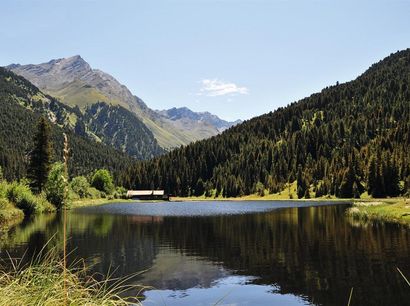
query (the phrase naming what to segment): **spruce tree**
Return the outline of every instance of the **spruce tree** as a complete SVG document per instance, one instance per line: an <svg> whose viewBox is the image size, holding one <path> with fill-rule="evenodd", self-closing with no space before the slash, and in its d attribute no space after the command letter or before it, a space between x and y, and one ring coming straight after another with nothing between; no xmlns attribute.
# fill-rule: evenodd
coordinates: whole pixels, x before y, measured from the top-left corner
<svg viewBox="0 0 410 306"><path fill-rule="evenodd" d="M48 122L45 118L41 117L38 123L36 133L34 137L34 148L30 153L30 157L28 171L28 177L30 180L30 186L33 192L37 193L41 193L47 181L48 176L51 166L51 159L52 151L50 139L50 127Z"/></svg>

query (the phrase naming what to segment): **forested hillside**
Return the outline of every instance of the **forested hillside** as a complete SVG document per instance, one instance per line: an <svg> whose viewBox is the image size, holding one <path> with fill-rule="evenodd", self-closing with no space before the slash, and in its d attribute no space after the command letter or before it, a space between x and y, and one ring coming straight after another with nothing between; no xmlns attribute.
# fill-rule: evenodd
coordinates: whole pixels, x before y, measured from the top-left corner
<svg viewBox="0 0 410 306"><path fill-rule="evenodd" d="M46 95L28 81L3 68L0 68L0 89L2 92L2 99L6 100L11 100L32 111L43 114L56 124L74 132L79 135L94 141L101 142L113 147L137 159L148 159L164 153L164 151L158 144L152 132L131 112L123 108L102 103L98 103L88 107L81 112L79 107L71 107L61 103L53 97Z"/></svg>
<svg viewBox="0 0 410 306"><path fill-rule="evenodd" d="M110 145L138 159L148 159L159 155L165 152L158 144L152 132L131 112L120 106L113 106L100 102L87 107L84 112L84 120L88 128L106 144Z"/></svg>
<svg viewBox="0 0 410 306"><path fill-rule="evenodd" d="M354 81L328 87L318 93L270 113L252 119L230 129L218 136L183 147L151 161L137 163L129 169L124 179L129 187L148 188L164 188L170 193L184 196L205 194L210 195L237 196L258 192L265 187L271 194L279 191L286 192L286 183L296 181L298 197L333 195L340 197L357 197L366 191L375 197L392 196L408 192L410 181L410 49L393 54L371 67Z"/></svg>
<svg viewBox="0 0 410 306"><path fill-rule="evenodd" d="M26 80L0 67L0 165L3 170L5 178L9 180L19 179L25 176L28 162L28 153L33 147L33 138L39 116L44 116L52 121L51 128L54 156L54 160L61 160L63 147L63 131L68 132L71 158L69 165L70 175L88 174L99 168L111 169L117 178L132 162L131 158L106 145L93 141L89 137L84 138L77 135L72 131L79 128L76 114L80 117L79 111L63 105L50 97L45 96L33 85Z"/></svg>
<svg viewBox="0 0 410 306"><path fill-rule="evenodd" d="M14 64L7 66L6 68L25 78L42 90L69 106L73 107L77 106L82 110L98 102L104 102L111 105L120 106L124 109L116 108L114 111L123 113L129 110L134 116L127 115L128 124L134 120L138 126L144 125L150 132L163 149L169 150L194 141L210 137L222 131L220 119L211 114L201 114L202 120L190 118L194 113L188 109L188 113L182 112L178 118L169 115L167 111L162 112L154 111L141 99L133 95L129 89L109 74L97 69L93 69L80 55L71 57L55 59L45 63L24 65ZM118 143L122 139L112 139L108 138L106 143ZM144 131L139 130L140 136L144 136ZM148 152L150 147L141 149ZM229 122L223 122L222 125L227 126ZM144 137L152 137L148 133ZM144 160L152 156L144 156ZM135 152L135 147L130 149Z"/></svg>

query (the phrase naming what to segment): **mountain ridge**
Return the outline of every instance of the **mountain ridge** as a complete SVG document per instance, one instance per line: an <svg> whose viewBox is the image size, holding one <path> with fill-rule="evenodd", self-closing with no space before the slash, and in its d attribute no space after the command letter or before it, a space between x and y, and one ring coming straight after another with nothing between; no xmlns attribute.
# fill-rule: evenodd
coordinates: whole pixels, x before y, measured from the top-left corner
<svg viewBox="0 0 410 306"><path fill-rule="evenodd" d="M257 193L262 196L267 192L274 194L286 192L290 198L295 196L290 189L293 182L297 182L296 197L301 198L332 196L347 198L360 197L364 192L375 197L397 196L401 194L410 194L410 112L410 48L395 53L374 64L356 79L348 82L327 87L317 93L269 113L253 118L233 127L214 137L194 143L149 161L138 163L128 171L124 179L129 187L140 186L145 187L151 182L156 182L169 193L182 196L198 195L233 197Z"/></svg>
<svg viewBox="0 0 410 306"><path fill-rule="evenodd" d="M6 67L17 74L23 76L46 93L57 98L67 105L78 106L82 109L98 102L121 106L136 114L139 119L151 130L161 147L167 150L199 140L213 136L219 133L221 129L210 124L206 124L202 121L196 121L189 118L184 118L180 120L172 120L162 113L150 109L144 101L135 95L124 85L107 73L98 69L94 69L79 55L66 58L54 59L46 63L22 65L18 64L12 64Z"/></svg>
<svg viewBox="0 0 410 306"><path fill-rule="evenodd" d="M180 120L189 119L195 121L199 121L207 123L216 128L220 133L227 129L242 122L242 120L231 121L227 121L222 119L215 115L207 111L203 112L195 112L190 109L186 107L175 107L165 110L158 110L157 112L171 120L175 121Z"/></svg>
<svg viewBox="0 0 410 306"><path fill-rule="evenodd" d="M78 106L74 107L61 103L56 99L43 93L34 85L25 79L4 68L0 68L0 77L3 77L3 87L7 88L7 85L13 85L14 90L23 92L22 97L16 101L22 106L34 112L41 113L54 123L61 127L93 141L101 142L127 154L132 157L138 159L148 159L164 153L163 149L159 147L151 131L137 118L135 114L123 108L119 108L102 102L86 107L82 112Z"/></svg>
<svg viewBox="0 0 410 306"><path fill-rule="evenodd" d="M118 180L122 174L133 162L132 158L108 145L92 139L91 135L87 133L81 136L74 131L78 128L76 120L81 116L78 109L72 108L61 103L52 97L45 95L36 87L32 83L8 70L0 67L0 162L5 178L9 180L25 178L28 162L27 155L33 145L33 136L39 117L45 117L50 123L53 148L53 160L57 161L62 159L64 141L63 132L68 135L70 151L69 176L88 175L99 168L106 168L113 172L118 184L123 184Z"/></svg>

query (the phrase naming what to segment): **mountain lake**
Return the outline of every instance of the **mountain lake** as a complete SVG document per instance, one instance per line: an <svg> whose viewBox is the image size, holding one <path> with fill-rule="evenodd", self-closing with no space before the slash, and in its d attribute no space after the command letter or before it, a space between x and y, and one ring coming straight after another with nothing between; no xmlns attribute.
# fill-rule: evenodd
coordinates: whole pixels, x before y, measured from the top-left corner
<svg viewBox="0 0 410 306"><path fill-rule="evenodd" d="M82 258L91 267L89 273L97 276L109 274L114 277L132 276L126 283L147 286L139 293L139 288L131 289L123 294L140 295L144 305L347 305L353 287L351 305L410 305L410 289L396 268L410 277L410 230L400 225L365 223L350 219L345 213L350 204L333 202L296 201L204 201L198 202L138 203L130 202L78 208L67 212L67 223L69 262L75 262ZM29 260L39 252L44 245L46 249L62 243L63 217L58 214L45 214L26 220L0 239L0 257L6 262L8 257Z"/></svg>

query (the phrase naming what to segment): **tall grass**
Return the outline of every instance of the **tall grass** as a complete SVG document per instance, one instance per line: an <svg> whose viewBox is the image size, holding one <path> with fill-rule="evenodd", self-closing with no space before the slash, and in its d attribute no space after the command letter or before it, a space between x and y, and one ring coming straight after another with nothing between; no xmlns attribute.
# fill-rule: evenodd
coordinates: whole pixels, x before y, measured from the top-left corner
<svg viewBox="0 0 410 306"><path fill-rule="evenodd" d="M139 296L144 288L140 286L128 285L124 284L136 275L120 279L106 277L101 281L97 281L95 277L89 275L89 271L81 261L74 263L66 271L64 276L64 264L62 259L60 259L55 250L47 251L44 256L38 256L32 260L27 264L23 264L23 260L16 260L10 259L9 268L2 267L0 271L0 306L41 305L49 306L53 305L68 305L77 306L84 305L94 306L140 305ZM138 296L131 298L126 298L120 297L123 293L131 290L136 291Z"/></svg>

